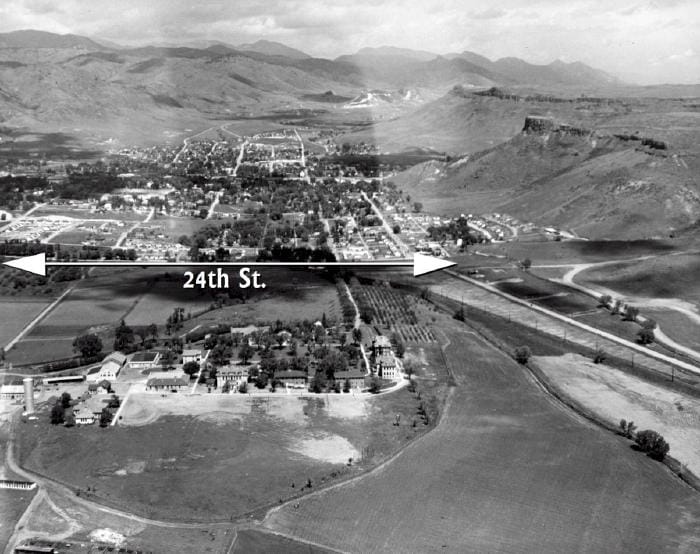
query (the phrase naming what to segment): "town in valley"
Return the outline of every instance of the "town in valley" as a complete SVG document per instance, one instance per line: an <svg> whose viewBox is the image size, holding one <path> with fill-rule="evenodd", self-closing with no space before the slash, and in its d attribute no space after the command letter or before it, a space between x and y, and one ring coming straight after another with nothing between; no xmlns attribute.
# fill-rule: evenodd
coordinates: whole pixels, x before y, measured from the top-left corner
<svg viewBox="0 0 700 554"><path fill-rule="evenodd" d="M487 41L482 49L433 33L423 49L384 46L371 32L389 12L362 5L353 16L367 40L342 42L346 27L305 44L291 27L274 32L290 14L274 7L221 8L220 22L202 35L205 8L136 8L109 21L110 6L70 27L65 10L35 15L39 31L8 27L25 8L13 0L15 18L0 24L0 262L0 354L0 545L6 553L341 552L693 552L700 548L700 155L700 86L679 70L697 51L653 61L647 75L601 54L587 32L575 36L592 46L580 59L543 63L525 42L507 56ZM528 18L511 6L483 13L444 6L474 33ZM638 9L676 25L679 43L698 10L684 5L635 7L628 15L642 25ZM310 15L306 33L330 32L339 5L326 15ZM439 18L414 6L395 16L406 23L419 12L429 30ZM46 275L16 269L18 261L39 254ZM156 14L164 20L162 41L140 27ZM437 260L440 270L413 274L414 257ZM568 48L565 42L537 35L544 53ZM250 36L245 9L268 18ZM580 24L603 25L592 14Z"/></svg>

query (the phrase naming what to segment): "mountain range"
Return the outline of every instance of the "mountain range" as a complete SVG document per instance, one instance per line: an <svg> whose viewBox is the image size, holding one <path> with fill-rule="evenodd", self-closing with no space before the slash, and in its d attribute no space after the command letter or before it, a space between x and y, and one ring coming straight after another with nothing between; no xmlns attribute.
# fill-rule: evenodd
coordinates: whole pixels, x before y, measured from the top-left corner
<svg viewBox="0 0 700 554"><path fill-rule="evenodd" d="M603 72L581 64L554 63L546 66L536 66L521 60L509 59L492 62L471 52L440 57L429 52L388 47L364 48L354 54L331 59L317 58L279 43L263 40L238 46L213 41L180 45L159 45L128 47L76 35L59 35L41 31L26 30L0 34L0 123L12 126L61 125L69 122L75 126L97 127L130 118L135 126L163 128L162 121L230 118L232 114L278 108L298 107L316 97L327 106L331 98L356 99L371 90L387 93L374 93L374 99L390 98L395 105L410 97L409 108L417 106L416 97L424 100L441 96L455 85L478 89L494 86L582 87L591 88L615 85L618 81ZM361 102L355 104L373 108L373 103ZM416 91L408 95L396 91ZM332 90L332 95L318 96Z"/></svg>
<svg viewBox="0 0 700 554"><path fill-rule="evenodd" d="M395 177L396 184L436 213L503 211L528 221L571 228L588 237L629 237L664 236L700 222L700 188L694 178L700 170L697 88L648 89L627 87L610 75L580 63L531 64L516 58L489 59L470 51L439 56L429 52L390 47L368 48L333 59L316 58L282 44L264 40L237 46L218 41L126 47L91 38L32 31L0 33L0 131L14 128L75 138L96 149L108 138L123 144L179 142L194 130L233 121L240 127L248 119L284 120L295 116L300 125L313 113L316 122L344 128L343 142L371 142L387 153L424 148L449 154L451 161L422 163ZM548 122L544 131L530 132L527 122Z"/></svg>

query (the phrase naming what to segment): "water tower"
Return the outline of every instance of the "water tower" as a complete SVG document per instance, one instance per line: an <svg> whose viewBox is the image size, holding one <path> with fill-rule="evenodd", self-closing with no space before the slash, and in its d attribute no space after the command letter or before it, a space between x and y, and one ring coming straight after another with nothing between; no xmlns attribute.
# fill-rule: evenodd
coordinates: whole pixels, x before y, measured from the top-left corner
<svg viewBox="0 0 700 554"><path fill-rule="evenodd" d="M34 412L34 401L33 394L34 390L33 381L32 377L28 377L23 379L24 388L25 408L25 413L30 414Z"/></svg>

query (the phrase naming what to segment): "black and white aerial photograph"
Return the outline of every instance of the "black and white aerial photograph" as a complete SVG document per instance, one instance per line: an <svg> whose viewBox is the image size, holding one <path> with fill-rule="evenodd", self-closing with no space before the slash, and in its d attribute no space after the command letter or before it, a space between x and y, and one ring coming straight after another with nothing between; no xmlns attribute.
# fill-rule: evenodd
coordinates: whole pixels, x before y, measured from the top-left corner
<svg viewBox="0 0 700 554"><path fill-rule="evenodd" d="M0 554L482 554L700 553L700 10L696 0L160 0L3 0L0 4Z"/></svg>

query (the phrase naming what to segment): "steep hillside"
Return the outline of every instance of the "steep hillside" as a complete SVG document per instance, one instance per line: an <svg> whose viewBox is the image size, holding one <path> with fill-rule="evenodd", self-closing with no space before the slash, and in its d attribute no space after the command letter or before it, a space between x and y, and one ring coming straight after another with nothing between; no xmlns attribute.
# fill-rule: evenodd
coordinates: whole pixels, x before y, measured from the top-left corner
<svg viewBox="0 0 700 554"><path fill-rule="evenodd" d="M430 163L405 172L394 179L398 186L425 205L426 209L454 214L462 213L505 212L523 220L574 230L582 236L593 238L631 238L664 237L697 221L700 216L700 184L697 178L700 160L697 155L687 155L681 160L675 152L656 147L652 144L559 125L547 119L534 118L525 125L526 130L505 143L448 164Z"/></svg>
<svg viewBox="0 0 700 554"><path fill-rule="evenodd" d="M419 146L424 146L453 155L472 153L497 145L508 140L521 130L526 117L530 115L548 116L575 126L598 130L605 134L622 134L652 137L667 143L679 154L697 152L700 141L700 98L669 98L591 97L578 94L568 96L527 92L515 88L516 92L494 87L487 90L477 90L459 86L452 89L449 93L419 107L411 113L383 122L346 137L348 141L376 142L383 151L399 151Z"/></svg>
<svg viewBox="0 0 700 554"><path fill-rule="evenodd" d="M560 117L578 124L588 119L591 112L600 113L601 117L613 112L605 106L583 104L579 107L586 109L576 111L568 103L515 99L506 99L491 95L474 93L463 87L455 87L446 95L424 105L407 115L387 122L382 122L367 130L345 137L349 141L375 141L383 151L398 151L419 147L425 147L455 155L479 151L507 141L521 130L526 116L530 114L536 114Z"/></svg>

